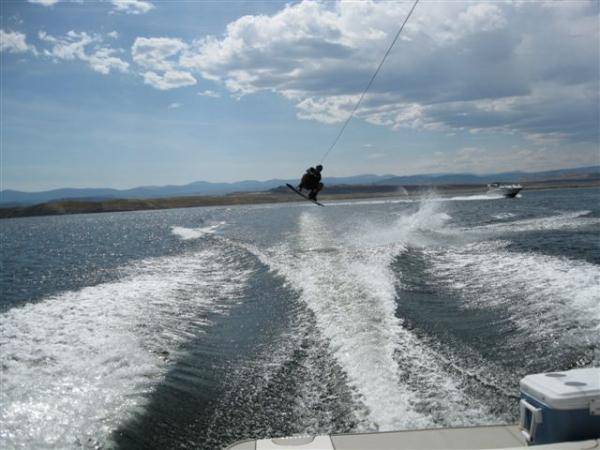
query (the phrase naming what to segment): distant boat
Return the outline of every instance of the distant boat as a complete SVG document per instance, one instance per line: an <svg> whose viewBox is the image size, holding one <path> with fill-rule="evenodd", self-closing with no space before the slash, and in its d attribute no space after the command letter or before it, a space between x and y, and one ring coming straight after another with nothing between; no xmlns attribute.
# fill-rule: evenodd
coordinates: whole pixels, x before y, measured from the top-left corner
<svg viewBox="0 0 600 450"><path fill-rule="evenodd" d="M509 184L493 183L488 185L488 195L499 195L508 198L513 198L524 188L519 184Z"/></svg>

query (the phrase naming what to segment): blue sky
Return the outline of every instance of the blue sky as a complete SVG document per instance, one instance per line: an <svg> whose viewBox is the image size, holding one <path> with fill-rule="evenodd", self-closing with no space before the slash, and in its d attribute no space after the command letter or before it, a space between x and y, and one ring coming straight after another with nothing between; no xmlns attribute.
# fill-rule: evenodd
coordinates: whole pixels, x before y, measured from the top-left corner
<svg viewBox="0 0 600 450"><path fill-rule="evenodd" d="M2 189L36 190L64 187L132 187L142 185L182 184L198 180L223 181L296 177L322 157L346 118L413 2L399 1L297 2L169 1L115 0L88 2L66 0L2 1L0 43L2 63ZM599 1L571 1L559 2L421 2L348 129L325 163L325 175L339 176L363 173L399 174L462 172L491 173L512 170L531 171L599 164Z"/></svg>

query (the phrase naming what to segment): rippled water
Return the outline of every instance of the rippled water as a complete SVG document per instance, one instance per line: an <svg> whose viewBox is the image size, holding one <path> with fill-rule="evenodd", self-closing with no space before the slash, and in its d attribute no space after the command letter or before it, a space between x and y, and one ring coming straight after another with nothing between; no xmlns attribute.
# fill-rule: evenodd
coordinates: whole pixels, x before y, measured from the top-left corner
<svg viewBox="0 0 600 450"><path fill-rule="evenodd" d="M330 203L326 209L303 204L250 206L0 220L2 243L2 312L0 316L2 371L0 447L5 448L221 448L239 439L294 434L504 423L515 421L519 379L526 373L600 365L600 190L527 191L515 200L481 197L422 200L368 200Z"/></svg>

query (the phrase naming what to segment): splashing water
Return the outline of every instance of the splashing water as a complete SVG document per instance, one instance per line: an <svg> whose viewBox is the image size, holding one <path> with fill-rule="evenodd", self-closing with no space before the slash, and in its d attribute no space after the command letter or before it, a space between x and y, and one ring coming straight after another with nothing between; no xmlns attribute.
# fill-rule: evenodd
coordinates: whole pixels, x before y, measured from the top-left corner
<svg viewBox="0 0 600 450"><path fill-rule="evenodd" d="M104 445L112 430L145 404L144 395L160 382L170 359L176 358L180 344L205 329L209 323L201 317L203 311L226 311L228 306L235 303L238 291L250 273L237 266L231 256L219 250L206 250L196 254L150 259L123 269L130 274L118 281L85 288L79 291L66 292L9 311L0 317L3 376L1 417L3 426L0 441L4 449L21 445L32 448Z"/></svg>
<svg viewBox="0 0 600 450"><path fill-rule="evenodd" d="M216 233L225 223L224 221L204 227L194 228L189 228L177 226L173 226L171 229L172 233L178 237L183 240L192 240L197 239L203 237L207 235Z"/></svg>

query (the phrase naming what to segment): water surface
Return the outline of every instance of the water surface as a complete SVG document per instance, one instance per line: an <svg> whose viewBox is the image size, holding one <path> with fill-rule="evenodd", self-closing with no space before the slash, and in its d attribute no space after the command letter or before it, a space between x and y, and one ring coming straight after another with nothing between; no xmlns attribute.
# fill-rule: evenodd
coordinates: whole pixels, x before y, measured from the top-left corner
<svg viewBox="0 0 600 450"><path fill-rule="evenodd" d="M516 420L519 379L527 373L593 366L600 364L600 190L525 191L519 199L464 197L416 201L397 199L332 202L325 209L306 204L245 206L0 220L2 247L2 312L0 316L2 372L0 447L5 448L221 448L239 439L306 433L322 433L504 423Z"/></svg>

